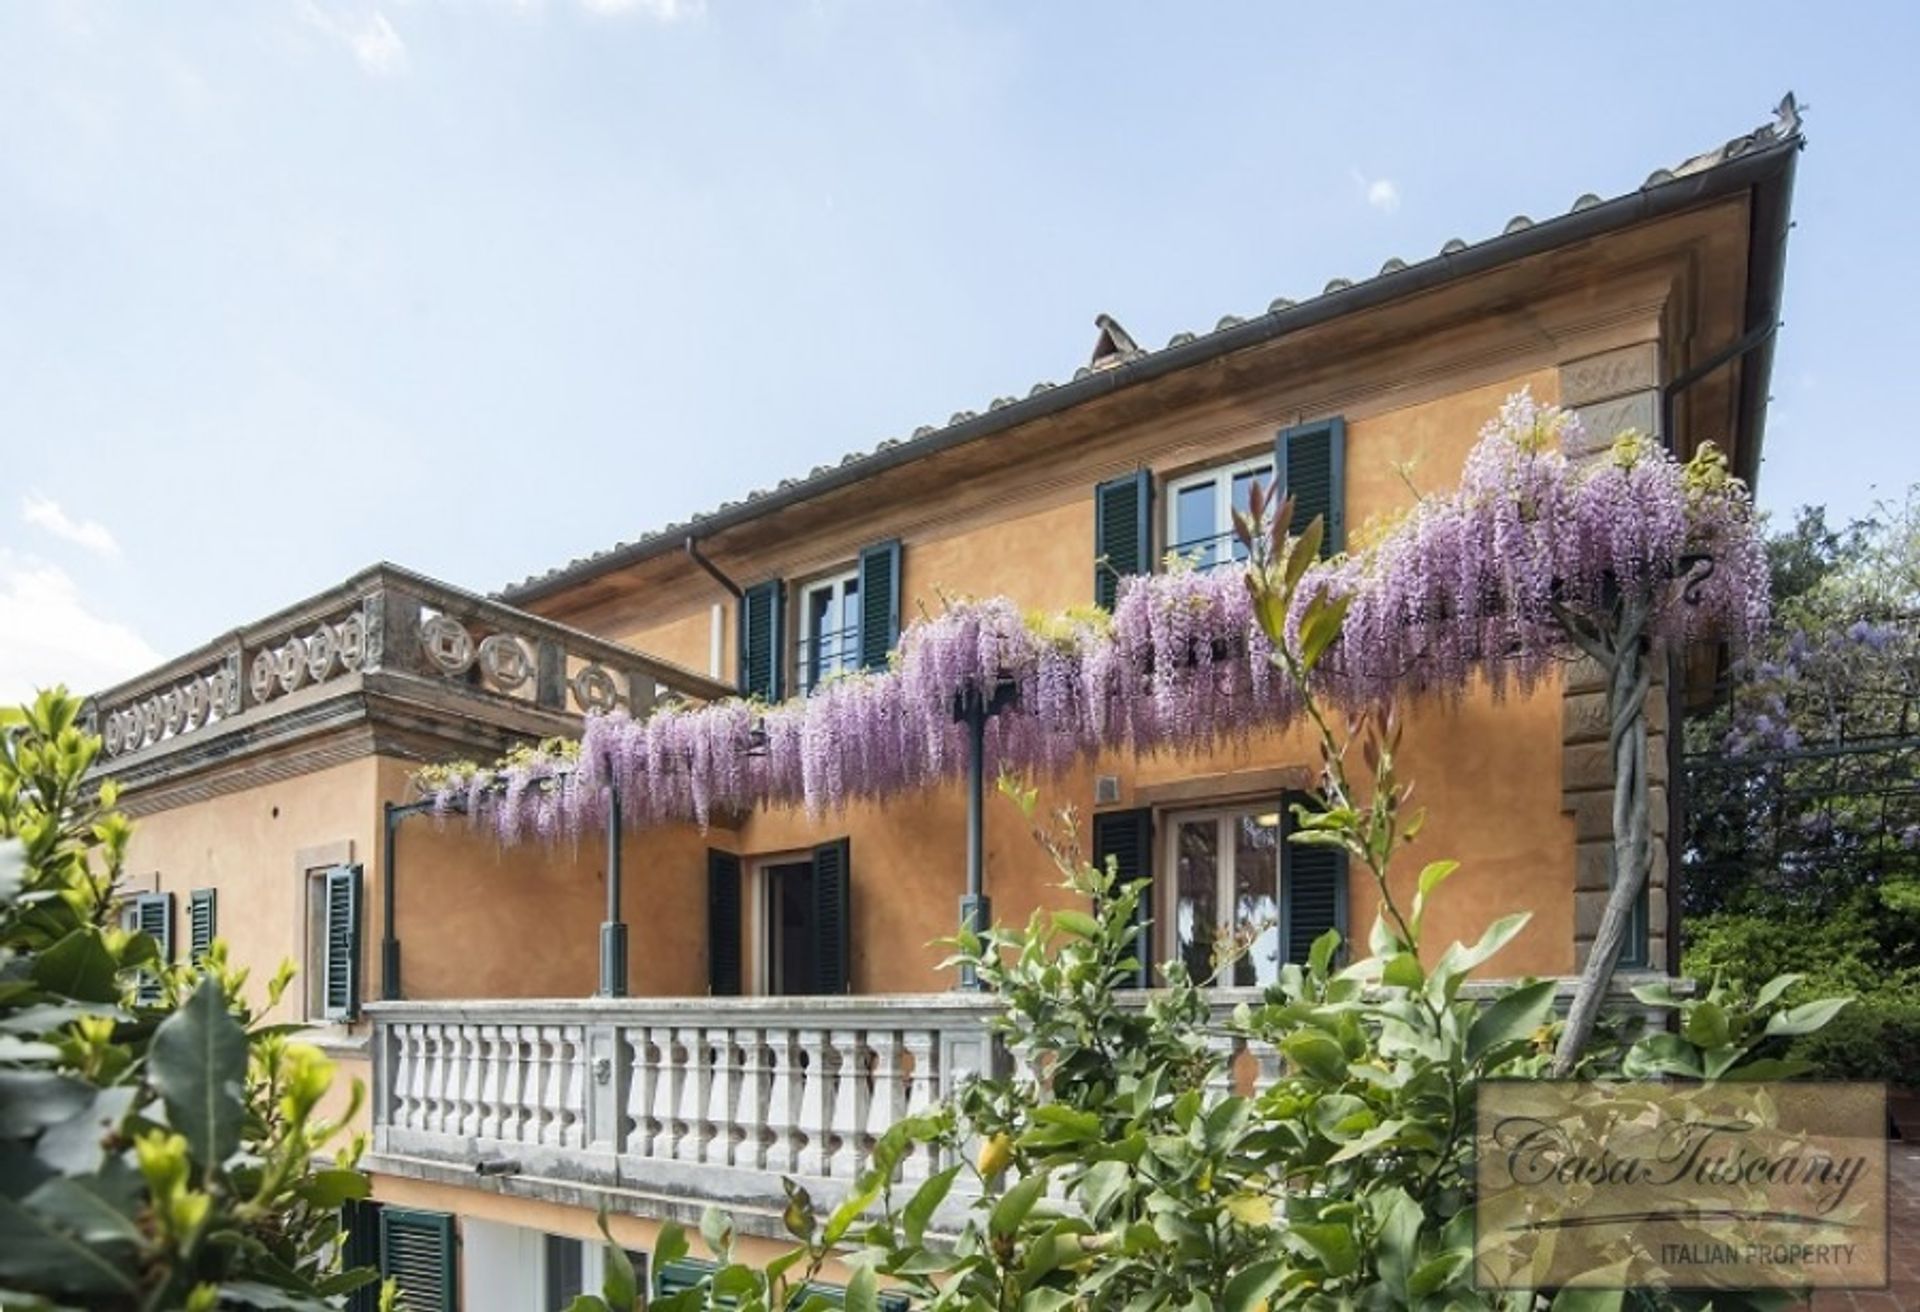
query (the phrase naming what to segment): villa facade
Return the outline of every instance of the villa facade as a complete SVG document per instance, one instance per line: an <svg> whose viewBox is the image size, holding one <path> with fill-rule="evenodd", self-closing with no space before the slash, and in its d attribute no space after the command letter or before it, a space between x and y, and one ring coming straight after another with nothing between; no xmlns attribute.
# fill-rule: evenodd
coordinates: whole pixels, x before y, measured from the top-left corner
<svg viewBox="0 0 1920 1312"><path fill-rule="evenodd" d="M375 1204L358 1210L359 1238L421 1307L552 1307L596 1280L595 1211L604 1204L620 1241L644 1256L658 1224L722 1203L752 1243L778 1244L781 1175L833 1197L890 1121L1001 1059L985 1029L986 1008L939 966L966 892L967 803L960 784L820 815L765 810L581 841L511 845L422 808L413 777L422 766L579 733L582 715L752 694L775 701L886 660L903 626L954 596L1004 595L1037 612L1112 603L1120 580L1180 555L1201 568L1232 558L1231 514L1254 482L1277 485L1328 524L1330 550L1355 542L1423 489L1451 488L1482 425L1514 391L1578 410L1597 446L1634 427L1684 455L1711 439L1751 483L1759 469L1799 125L1789 99L1775 123L1650 177L1641 188L1441 251L1146 351L1103 315L1092 359L1068 381L1037 386L486 597L383 565L94 698L90 710L134 818L126 913L185 959L218 935L259 980L290 956L302 973L282 1008L368 1084ZM1602 692L1576 665L1530 695L1409 703L1402 765L1432 817L1402 870L1445 856L1464 863L1428 919L1440 945L1517 909L1533 918L1487 974L1571 977L1581 966L1609 887L1611 804ZM1106 756L1038 784L1045 802L1075 806L1091 853L1152 884L1152 958L1203 963L1220 928L1248 931L1256 943L1219 995L1259 986L1323 930L1370 924L1375 893L1323 849L1290 849L1288 799L1313 787L1317 756L1307 734L1276 731L1193 752ZM996 919L1018 922L1062 897L1052 865L1012 806L988 801L983 887ZM1669 652L1650 748L1658 841L1678 832L1668 733L1716 676L1717 651ZM1625 969L1660 975L1676 965L1670 852L1659 852ZM624 924L625 953L603 950L607 924Z"/></svg>

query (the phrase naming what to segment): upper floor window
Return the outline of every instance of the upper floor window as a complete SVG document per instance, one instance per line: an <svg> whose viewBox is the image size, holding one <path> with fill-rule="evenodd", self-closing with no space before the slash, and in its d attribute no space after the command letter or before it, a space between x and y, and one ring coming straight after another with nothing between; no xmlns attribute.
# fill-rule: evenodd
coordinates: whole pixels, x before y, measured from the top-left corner
<svg viewBox="0 0 1920 1312"><path fill-rule="evenodd" d="M1254 486L1270 486L1274 475L1274 459L1270 453L1169 480L1167 487L1166 552L1184 557L1197 568L1206 569L1246 557L1246 549L1234 536L1234 513L1248 511Z"/></svg>
<svg viewBox="0 0 1920 1312"><path fill-rule="evenodd" d="M798 674L801 691L809 691L833 675L861 667L861 631L860 582L858 569L808 584L801 590Z"/></svg>

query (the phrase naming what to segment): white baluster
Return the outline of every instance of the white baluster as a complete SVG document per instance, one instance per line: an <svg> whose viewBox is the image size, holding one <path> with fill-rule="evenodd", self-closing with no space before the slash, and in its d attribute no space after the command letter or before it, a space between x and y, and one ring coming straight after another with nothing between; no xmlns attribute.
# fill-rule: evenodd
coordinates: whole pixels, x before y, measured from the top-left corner
<svg viewBox="0 0 1920 1312"><path fill-rule="evenodd" d="M460 1041L459 1054L462 1074L460 1132L462 1136L470 1138L476 1136L479 1129L481 1109L481 1063L479 1059L479 1028L475 1025L464 1025L459 1028Z"/></svg>
<svg viewBox="0 0 1920 1312"><path fill-rule="evenodd" d="M828 1173L837 1178L853 1179L864 1167L867 1161L864 1141L870 1104L866 1048L861 1031L842 1029L831 1032L831 1040L835 1055L835 1074Z"/></svg>
<svg viewBox="0 0 1920 1312"><path fill-rule="evenodd" d="M663 1158L674 1157L682 1130L676 1119L680 1086L685 1078L684 1060L677 1051L672 1030L662 1025L649 1028L649 1040L658 1053L659 1069L650 1106L650 1120L654 1126L653 1155Z"/></svg>
<svg viewBox="0 0 1920 1312"><path fill-rule="evenodd" d="M560 1095L557 1055L558 1037L553 1026L528 1027L532 1048L534 1082L530 1087L534 1118L532 1142L543 1145L557 1143Z"/></svg>
<svg viewBox="0 0 1920 1312"><path fill-rule="evenodd" d="M654 1085L659 1073L658 1055L651 1043L648 1028L641 1026L621 1029L623 1049L630 1064L628 1095L628 1154L642 1158L651 1156L659 1127L651 1119Z"/></svg>
<svg viewBox="0 0 1920 1312"><path fill-rule="evenodd" d="M771 1172L786 1174L796 1170L801 1139L797 1127L798 1094L804 1075L800 1068L800 1054L794 1030L783 1027L766 1031L769 1073L765 1120L767 1145L764 1166Z"/></svg>
<svg viewBox="0 0 1920 1312"><path fill-rule="evenodd" d="M586 1141L586 1119L585 1110L587 1067L588 1056L585 1027L581 1025L569 1025L562 1030L564 1089L562 1108L563 1121L561 1143L568 1148L584 1148Z"/></svg>
<svg viewBox="0 0 1920 1312"><path fill-rule="evenodd" d="M892 1030L878 1030L867 1033L867 1042L872 1054L872 1100L868 1115L868 1132L862 1136L861 1159L863 1163L869 1160L877 1138L905 1116L908 1097L907 1079L900 1034ZM896 1165L894 1179L901 1179L901 1169Z"/></svg>
<svg viewBox="0 0 1920 1312"><path fill-rule="evenodd" d="M770 1053L765 1034L755 1027L739 1031L739 1049L741 1056L741 1079L736 1114L741 1133L735 1152L735 1165L751 1169L763 1169L767 1161L769 1146L767 1131L768 1103L771 1076Z"/></svg>
<svg viewBox="0 0 1920 1312"><path fill-rule="evenodd" d="M426 1099L427 1106L426 1129L435 1132L443 1132L447 1129L445 1092L446 1068L446 1026L438 1024L431 1024L426 1027L427 1062L428 1076Z"/></svg>
<svg viewBox="0 0 1920 1312"><path fill-rule="evenodd" d="M705 1114L709 1135L704 1144L703 1161L714 1165L730 1165L733 1159L735 1149L736 1105L739 1073L736 1041L731 1027L709 1028L706 1032L708 1049L711 1054L711 1079Z"/></svg>
<svg viewBox="0 0 1920 1312"><path fill-rule="evenodd" d="M674 1156L676 1160L697 1162L701 1159L708 1078L708 1057L701 1030L697 1027L677 1027L674 1032L676 1053L684 1067L677 1092L678 1096L674 1114Z"/></svg>
<svg viewBox="0 0 1920 1312"><path fill-rule="evenodd" d="M500 1032L504 1055L501 1096L503 1108L499 1138L508 1142L522 1142L526 1138L528 1119L526 1088L527 1053L524 1027L517 1025L502 1025Z"/></svg>
<svg viewBox="0 0 1920 1312"><path fill-rule="evenodd" d="M485 1140L497 1140L501 1138L501 1074L500 1029L498 1025L488 1024L479 1027L479 1039L481 1076L479 1097L481 1108L476 1135Z"/></svg>
<svg viewBox="0 0 1920 1312"><path fill-rule="evenodd" d="M397 1127L409 1130L415 1128L414 1117L417 1106L417 1091L412 1084L417 1063L415 1057L417 1025L400 1024L393 1027L395 1054L395 1069L391 1080L395 1103L392 1123Z"/></svg>
<svg viewBox="0 0 1920 1312"><path fill-rule="evenodd" d="M938 1096L938 1072L936 1067L937 1035L926 1028L905 1031L903 1042L910 1068L907 1075L907 1116L919 1116L931 1110ZM924 1179L939 1168L932 1145L923 1143L913 1146L902 1164L903 1179L909 1181Z"/></svg>
<svg viewBox="0 0 1920 1312"><path fill-rule="evenodd" d="M798 1125L805 1138L798 1154L797 1169L802 1175L819 1176L826 1174L832 1129L832 1085L836 1075L828 1034L820 1029L804 1028L797 1033L805 1065L799 1101Z"/></svg>

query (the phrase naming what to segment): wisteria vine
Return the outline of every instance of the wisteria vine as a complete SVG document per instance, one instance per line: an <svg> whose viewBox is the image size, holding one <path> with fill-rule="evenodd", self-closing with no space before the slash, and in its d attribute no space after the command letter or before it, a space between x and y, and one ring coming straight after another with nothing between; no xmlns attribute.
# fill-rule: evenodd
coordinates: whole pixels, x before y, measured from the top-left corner
<svg viewBox="0 0 1920 1312"><path fill-rule="evenodd" d="M986 729L987 768L1054 773L1106 750L1197 752L1294 722L1303 708L1254 618L1243 565L1203 571L1171 565L1166 571L1124 580L1112 615L1093 609L1049 617L1026 616L1007 598L951 601L942 613L907 626L888 669L846 675L776 706L742 698L662 710L639 722L619 713L589 717L580 743L519 753L493 766L436 766L419 780L440 811L460 811L491 826L502 842L575 836L604 825L613 783L629 824L706 823L716 814L793 804L817 813L937 784L966 769L966 738L953 710L961 694L1012 684L1015 702ZM1350 598L1343 634L1317 674L1329 701L1359 706L1398 688L1456 695L1481 677L1498 693L1531 687L1573 650L1568 627L1636 595L1656 601L1651 636L1678 643L1718 637L1744 647L1767 618L1767 566L1746 491L1710 445L1684 466L1638 434L1622 434L1604 458L1579 466L1564 453L1579 440L1578 417L1519 392L1508 399L1470 454L1457 492L1424 497L1370 548L1314 564L1295 599L1295 616L1319 592Z"/></svg>

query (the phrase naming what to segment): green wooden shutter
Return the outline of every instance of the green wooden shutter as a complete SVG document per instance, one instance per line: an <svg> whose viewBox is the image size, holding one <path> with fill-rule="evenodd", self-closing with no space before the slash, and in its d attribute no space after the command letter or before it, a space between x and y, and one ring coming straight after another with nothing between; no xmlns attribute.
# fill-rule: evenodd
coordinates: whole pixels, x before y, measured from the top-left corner
<svg viewBox="0 0 1920 1312"><path fill-rule="evenodd" d="M343 1204L341 1219L342 1270L349 1271L359 1268L379 1268L381 1260L380 1235L381 1204L367 1199L352 1199ZM348 1312L378 1312L380 1281L373 1280L348 1293L345 1306Z"/></svg>
<svg viewBox="0 0 1920 1312"><path fill-rule="evenodd" d="M174 900L172 892L138 894L133 903L132 924L137 931L150 937L156 943L159 965L171 965L174 958L173 938ZM163 997L163 984L157 971L142 969L136 989L136 1001L146 1005L157 1004Z"/></svg>
<svg viewBox="0 0 1920 1312"><path fill-rule="evenodd" d="M863 669L884 669L899 636L901 609L901 544L894 540L863 548L859 558L860 621L859 658Z"/></svg>
<svg viewBox="0 0 1920 1312"><path fill-rule="evenodd" d="M1097 485L1095 497L1095 567L1094 590L1096 603L1110 610L1115 605L1120 577L1149 573L1152 569L1150 512L1152 487L1150 473L1144 469Z"/></svg>
<svg viewBox="0 0 1920 1312"><path fill-rule="evenodd" d="M715 849L708 849L708 957L710 993L714 996L738 996L743 992L741 939L742 935L741 887L742 865L739 855Z"/></svg>
<svg viewBox="0 0 1920 1312"><path fill-rule="evenodd" d="M1650 955L1649 931L1651 879L1642 886L1631 910L1627 932L1616 962L1616 968L1643 969L1649 965Z"/></svg>
<svg viewBox="0 0 1920 1312"><path fill-rule="evenodd" d="M739 625L738 686L743 694L775 703L783 698L785 588L781 580L772 580L747 589L741 600Z"/></svg>
<svg viewBox="0 0 1920 1312"><path fill-rule="evenodd" d="M1317 517L1325 519L1321 555L1329 556L1343 550L1345 522L1345 461L1346 427L1344 419L1337 417L1280 431L1276 443L1277 494L1282 498L1291 495L1296 500L1292 523L1297 533Z"/></svg>
<svg viewBox="0 0 1920 1312"><path fill-rule="evenodd" d="M392 1207L383 1207L380 1212L380 1269L383 1277L397 1282L400 1306L410 1312L454 1312L457 1306L457 1285L453 1215Z"/></svg>
<svg viewBox="0 0 1920 1312"><path fill-rule="evenodd" d="M189 962L197 964L206 956L217 934L217 889L198 889L190 893L189 927L190 931Z"/></svg>
<svg viewBox="0 0 1920 1312"><path fill-rule="evenodd" d="M358 866L338 866L327 871L324 880L325 953L323 965L323 1018L334 1021L349 1021L356 1018L360 995L361 918L360 913L362 869Z"/></svg>
<svg viewBox="0 0 1920 1312"><path fill-rule="evenodd" d="M1151 987L1154 982L1152 926L1156 896L1152 842L1153 826L1151 809L1141 809L1095 813L1092 822L1093 862L1104 869L1110 858L1122 882L1149 881L1138 905L1136 916L1137 925L1133 953L1139 968L1130 983L1130 987Z"/></svg>
<svg viewBox="0 0 1920 1312"><path fill-rule="evenodd" d="M655 1274L655 1297L665 1297L697 1289L717 1268L715 1263L696 1258L682 1258L659 1265ZM717 1301L720 1306L731 1306L736 1300L725 1298Z"/></svg>
<svg viewBox="0 0 1920 1312"><path fill-rule="evenodd" d="M1296 803L1312 804L1306 794L1290 793L1283 798L1283 839L1281 852L1280 931L1287 962L1306 963L1314 942L1330 928L1337 929L1345 940L1348 934L1348 855L1344 850L1329 846L1296 844L1290 840L1298 825L1292 809Z"/></svg>
<svg viewBox="0 0 1920 1312"><path fill-rule="evenodd" d="M658 1270L654 1292L656 1297L662 1298L696 1289L719 1269L712 1261L688 1257L664 1264ZM846 1290L843 1286L812 1282L793 1288L788 1306L796 1310L816 1296L835 1307L844 1307ZM885 1291L878 1293L877 1303L882 1312L908 1312L910 1304L905 1296ZM730 1308L738 1305L738 1299L730 1294L713 1299L713 1307Z"/></svg>
<svg viewBox="0 0 1920 1312"><path fill-rule="evenodd" d="M850 840L843 838L814 848L812 858L812 876L815 983L813 991L818 994L844 994L850 990Z"/></svg>

